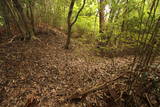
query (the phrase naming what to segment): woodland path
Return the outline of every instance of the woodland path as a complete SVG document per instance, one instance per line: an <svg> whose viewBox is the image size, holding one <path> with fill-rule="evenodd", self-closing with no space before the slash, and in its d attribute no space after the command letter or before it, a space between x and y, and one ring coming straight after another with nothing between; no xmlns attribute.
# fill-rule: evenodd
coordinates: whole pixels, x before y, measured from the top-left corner
<svg viewBox="0 0 160 107"><path fill-rule="evenodd" d="M122 68L126 67L131 61L131 57L117 57L112 59L99 57L92 54L89 49L90 46L87 44L80 44L73 42L72 49L66 51L63 47L66 37L60 34L59 35L52 33L42 34L38 36L41 41L31 41L27 42L15 41L11 44L9 44L0 48L0 103L0 107L22 107L26 103L29 98L33 97L37 98L40 102L40 107L55 107L58 105L58 101L68 95L74 92L75 90L80 89L92 87L98 83L102 83L107 80L109 80L115 76L121 73L116 71L120 71L124 72ZM114 64L112 63L114 59Z"/></svg>

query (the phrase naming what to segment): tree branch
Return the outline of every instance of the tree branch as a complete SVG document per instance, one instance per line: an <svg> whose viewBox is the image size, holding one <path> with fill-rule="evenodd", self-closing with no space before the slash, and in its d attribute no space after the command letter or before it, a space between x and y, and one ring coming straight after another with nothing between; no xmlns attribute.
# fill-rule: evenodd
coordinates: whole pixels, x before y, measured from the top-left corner
<svg viewBox="0 0 160 107"><path fill-rule="evenodd" d="M74 20L71 24L71 27L75 24L81 11L82 11L85 5L86 1L87 0L84 0L83 3L82 7L81 7L76 16Z"/></svg>

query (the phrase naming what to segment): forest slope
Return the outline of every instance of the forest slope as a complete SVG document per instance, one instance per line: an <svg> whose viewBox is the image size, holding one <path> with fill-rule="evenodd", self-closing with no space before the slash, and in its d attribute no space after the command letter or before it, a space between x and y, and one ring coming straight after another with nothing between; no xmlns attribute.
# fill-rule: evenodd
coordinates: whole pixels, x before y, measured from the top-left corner
<svg viewBox="0 0 160 107"><path fill-rule="evenodd" d="M32 41L27 42L15 41L11 44L5 45L0 48L0 76L3 78L0 78L1 87L0 88L0 107L19 107L25 105L25 104L29 98L33 97L37 98L40 102L40 106L50 107L57 106L59 100L64 98L64 96L71 94L78 89L88 88L94 86L98 83L102 83L107 80L109 80L117 75L119 75L123 69L127 67L127 65L131 63L131 57L119 57L110 59L98 57L93 55L85 44L77 44L73 43L73 47L69 50L64 50L63 46L66 36L61 34L50 33L46 34L39 34L40 41L36 41L32 42Z"/></svg>

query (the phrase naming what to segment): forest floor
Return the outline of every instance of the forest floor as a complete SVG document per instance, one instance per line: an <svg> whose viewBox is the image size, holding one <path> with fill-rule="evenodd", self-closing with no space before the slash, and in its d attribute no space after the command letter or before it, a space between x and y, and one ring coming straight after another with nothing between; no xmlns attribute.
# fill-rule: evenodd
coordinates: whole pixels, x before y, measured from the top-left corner
<svg viewBox="0 0 160 107"><path fill-rule="evenodd" d="M62 34L57 34L50 32L52 33L38 35L41 41L30 41L26 42L20 41L15 40L10 44L0 47L0 103L0 107L23 107L29 99L34 98L38 100L40 107L56 107L60 106L59 102L65 99L69 95L73 94L74 91L88 89L106 81L108 81L123 73L128 66L132 61L133 57L131 56L110 58L101 57L94 55L91 49L91 45L72 41L72 45L71 49L67 50L63 49L66 38L66 36ZM91 106L85 106L88 107L92 107L95 103L96 97L91 94L87 99ZM120 85L123 87L123 84Z"/></svg>

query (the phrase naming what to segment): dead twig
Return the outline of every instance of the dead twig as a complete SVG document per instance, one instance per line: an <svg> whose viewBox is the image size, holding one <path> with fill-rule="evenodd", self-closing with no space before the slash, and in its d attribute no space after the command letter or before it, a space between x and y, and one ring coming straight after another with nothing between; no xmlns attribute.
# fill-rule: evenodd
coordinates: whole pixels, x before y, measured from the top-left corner
<svg viewBox="0 0 160 107"><path fill-rule="evenodd" d="M3 46L7 45L13 42L14 40L17 36L16 34L15 36L14 36L9 40L5 43L0 44L0 47Z"/></svg>
<svg viewBox="0 0 160 107"><path fill-rule="evenodd" d="M149 98L147 93L145 93L145 96L148 102L150 107L153 107L152 102L151 104L150 98Z"/></svg>
<svg viewBox="0 0 160 107"><path fill-rule="evenodd" d="M27 100L27 102L24 107L39 107L39 104L38 106L39 102L38 100L34 98L31 98Z"/></svg>

